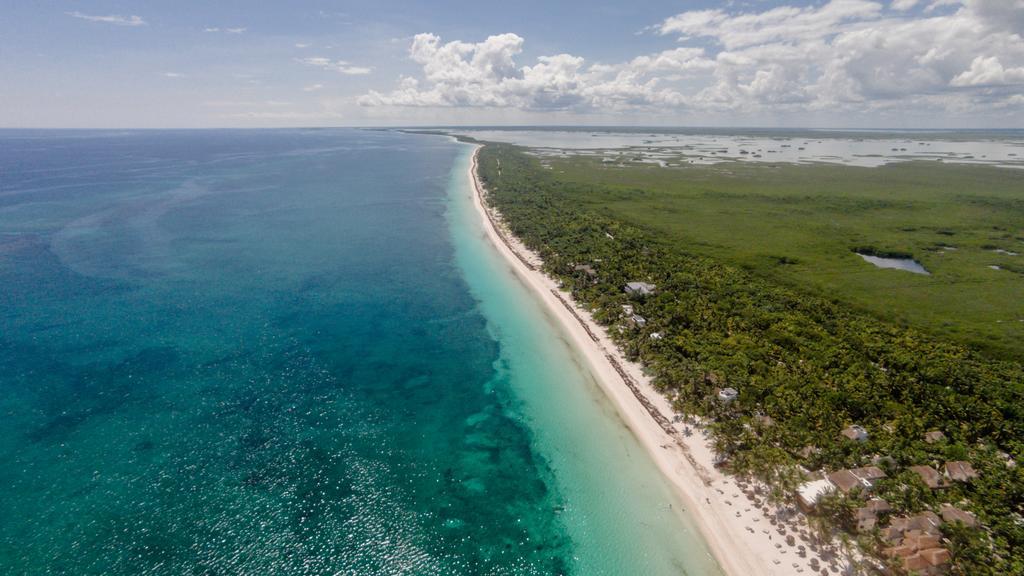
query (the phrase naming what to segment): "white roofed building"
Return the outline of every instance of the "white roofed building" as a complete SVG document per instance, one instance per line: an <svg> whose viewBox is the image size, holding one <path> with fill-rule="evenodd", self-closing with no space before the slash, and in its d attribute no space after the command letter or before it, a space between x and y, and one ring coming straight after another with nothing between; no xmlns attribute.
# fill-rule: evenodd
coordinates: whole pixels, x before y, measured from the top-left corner
<svg viewBox="0 0 1024 576"><path fill-rule="evenodd" d="M638 296L647 296L654 293L657 287L653 284L642 282L628 282L623 290L628 294Z"/></svg>

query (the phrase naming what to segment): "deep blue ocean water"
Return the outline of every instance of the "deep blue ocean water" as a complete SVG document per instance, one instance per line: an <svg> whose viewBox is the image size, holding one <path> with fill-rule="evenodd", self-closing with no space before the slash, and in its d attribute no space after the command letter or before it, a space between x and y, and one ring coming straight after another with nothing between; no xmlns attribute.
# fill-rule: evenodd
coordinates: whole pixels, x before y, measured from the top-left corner
<svg viewBox="0 0 1024 576"><path fill-rule="evenodd" d="M358 130L274 130L270 131L0 131L0 546L0 574L704 574L715 570L692 530L671 508L672 495L559 339L472 228L461 189L469 148L444 138Z"/></svg>

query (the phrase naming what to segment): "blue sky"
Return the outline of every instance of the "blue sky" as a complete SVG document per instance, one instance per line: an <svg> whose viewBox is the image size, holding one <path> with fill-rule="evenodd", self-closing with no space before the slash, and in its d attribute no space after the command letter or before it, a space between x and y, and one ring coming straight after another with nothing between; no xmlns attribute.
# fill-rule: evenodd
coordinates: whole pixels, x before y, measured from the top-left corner
<svg viewBox="0 0 1024 576"><path fill-rule="evenodd" d="M0 127L173 127L338 125L539 124L635 124L894 127L1024 127L1024 0L799 0L712 2L517 1L347 2L296 0L286 2L0 1Z"/></svg>

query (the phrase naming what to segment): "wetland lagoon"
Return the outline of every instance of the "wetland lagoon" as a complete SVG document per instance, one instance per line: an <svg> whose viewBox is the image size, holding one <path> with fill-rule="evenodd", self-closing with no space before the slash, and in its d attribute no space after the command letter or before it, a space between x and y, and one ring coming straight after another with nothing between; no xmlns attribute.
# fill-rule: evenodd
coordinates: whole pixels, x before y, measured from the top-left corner
<svg viewBox="0 0 1024 576"><path fill-rule="evenodd" d="M917 274L930 275L930 273L918 262L912 258L901 258L877 256L858 252L857 255L867 262L879 268L901 270Z"/></svg>
<svg viewBox="0 0 1024 576"><path fill-rule="evenodd" d="M644 163L662 166L703 165L733 162L810 164L823 163L876 168L894 162L928 161L1024 168L1024 131L948 131L926 130L908 132L875 130L782 130L760 129L729 131L720 129L703 132L699 129L681 129L665 132L646 132L641 129L549 129L485 129L452 131L484 141L506 142L530 148L541 157L587 156L600 158L604 164Z"/></svg>

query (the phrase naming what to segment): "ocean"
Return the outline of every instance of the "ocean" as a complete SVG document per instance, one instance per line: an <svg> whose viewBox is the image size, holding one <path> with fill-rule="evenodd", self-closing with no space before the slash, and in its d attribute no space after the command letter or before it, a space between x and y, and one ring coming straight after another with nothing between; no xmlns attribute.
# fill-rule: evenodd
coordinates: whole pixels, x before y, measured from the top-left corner
<svg viewBox="0 0 1024 576"><path fill-rule="evenodd" d="M472 206L467 173L472 148L444 137L347 129L180 131L0 131L0 463L0 573L85 575L340 574L353 575L448 574L717 575L719 571L674 495L554 324L487 242Z"/></svg>

